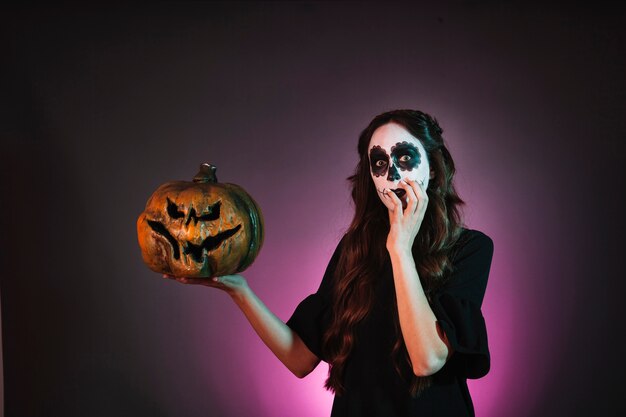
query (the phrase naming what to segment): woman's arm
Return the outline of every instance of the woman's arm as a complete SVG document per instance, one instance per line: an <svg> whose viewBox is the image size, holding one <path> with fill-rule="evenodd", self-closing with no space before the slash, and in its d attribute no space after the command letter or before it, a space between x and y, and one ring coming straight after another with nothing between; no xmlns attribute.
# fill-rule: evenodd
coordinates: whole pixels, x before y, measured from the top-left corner
<svg viewBox="0 0 626 417"><path fill-rule="evenodd" d="M428 203L428 196L421 183L407 179L399 182L399 186L405 189L407 201L406 208L394 192L385 190L382 200L389 210L390 229L386 244L391 258L401 330L415 375L420 376L430 375L440 370L452 353L446 335L438 326L436 317L429 305L421 284L411 250L415 238L422 224Z"/></svg>
<svg viewBox="0 0 626 417"><path fill-rule="evenodd" d="M192 284L200 284L215 287L226 291L242 311L263 342L290 371L299 378L305 377L319 364L320 359L308 349L297 334L267 308L251 289L243 276L237 274L224 276L210 280L199 278L178 278L167 275L163 277L171 278L183 283Z"/></svg>
<svg viewBox="0 0 626 417"><path fill-rule="evenodd" d="M436 317L430 307L422 287L411 252L391 251L390 253L396 292L400 325L405 344L416 376L426 376L435 373L441 369L452 354L452 350L445 334L439 327Z"/></svg>

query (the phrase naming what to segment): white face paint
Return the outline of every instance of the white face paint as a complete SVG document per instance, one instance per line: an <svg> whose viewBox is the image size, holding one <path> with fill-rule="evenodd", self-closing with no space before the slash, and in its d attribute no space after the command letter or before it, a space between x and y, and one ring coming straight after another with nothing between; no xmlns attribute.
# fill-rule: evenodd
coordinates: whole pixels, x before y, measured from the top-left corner
<svg viewBox="0 0 626 417"><path fill-rule="evenodd" d="M370 162L370 173L375 186L382 201L382 193L384 189L392 190L403 200L403 207L406 203L406 198L404 190L398 184L400 180L407 178L423 183L424 191L428 186L429 180L432 176L424 147L421 142L400 125L395 123L388 123L376 129L371 138L368 150Z"/></svg>

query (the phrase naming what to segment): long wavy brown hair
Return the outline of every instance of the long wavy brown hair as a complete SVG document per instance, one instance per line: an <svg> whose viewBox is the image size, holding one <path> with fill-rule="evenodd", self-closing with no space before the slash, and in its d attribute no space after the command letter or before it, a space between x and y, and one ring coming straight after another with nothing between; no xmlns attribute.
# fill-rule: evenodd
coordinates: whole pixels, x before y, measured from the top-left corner
<svg viewBox="0 0 626 417"><path fill-rule="evenodd" d="M332 295L333 314L332 321L323 338L323 350L329 362L329 375L324 386L339 396L345 392L342 380L346 365L355 342L355 331L358 324L368 315L374 301L373 284L389 257L385 244L390 225L388 211L378 196L370 175L370 163L368 153L370 139L377 128L388 123L398 123L422 143L426 151L430 167L435 173L426 190L429 200L424 219L413 244L412 251L423 288L429 301L433 291L442 285L451 269L451 252L461 233L460 206L465 203L457 194L453 185L455 170L454 163L441 135L442 131L435 119L428 114L415 110L394 110L376 116L360 135L358 145L359 161L353 175L347 178L352 187L352 197L355 207L354 217L344 237L343 248L335 271ZM411 395L415 396L432 384L432 377L416 377L413 372L410 359L401 333L397 309L394 308L394 322L397 338L391 352L396 371L408 384Z"/></svg>

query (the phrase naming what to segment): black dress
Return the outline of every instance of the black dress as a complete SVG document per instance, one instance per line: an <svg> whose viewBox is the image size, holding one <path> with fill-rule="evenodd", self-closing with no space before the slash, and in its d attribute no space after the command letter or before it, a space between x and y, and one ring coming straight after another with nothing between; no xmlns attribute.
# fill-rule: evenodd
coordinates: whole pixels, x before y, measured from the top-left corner
<svg viewBox="0 0 626 417"><path fill-rule="evenodd" d="M493 241L481 231L464 229L452 257L454 269L446 284L433 294L431 307L455 352L440 371L433 375L433 384L414 399L410 395L407 382L395 372L391 351L397 336L393 324L393 309L397 309L394 299L395 292L390 259L386 264L375 292L375 301L371 311L356 330L356 341L345 368L344 379L345 394L334 397L331 417L347 417L474 416L474 409L466 382L467 378L480 378L489 372L490 362L485 323L481 311L493 253ZM343 243L343 238L331 258L318 291L304 299L298 306L287 323L301 338L310 350L322 360L326 360L321 351L322 335L330 323L331 313L330 293L335 269Z"/></svg>

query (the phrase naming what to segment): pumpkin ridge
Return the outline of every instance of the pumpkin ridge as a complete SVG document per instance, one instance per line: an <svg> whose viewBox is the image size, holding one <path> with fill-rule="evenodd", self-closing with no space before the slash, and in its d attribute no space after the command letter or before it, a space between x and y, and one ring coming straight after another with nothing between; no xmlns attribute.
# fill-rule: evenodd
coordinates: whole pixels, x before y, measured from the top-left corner
<svg viewBox="0 0 626 417"><path fill-rule="evenodd" d="M262 218L259 217L261 212L254 200L238 185L228 183L230 184L225 184L230 188L235 189L233 195L238 207L242 207L249 215L250 224L249 225L250 241L247 252L240 262L237 269L243 271L248 268L255 258L262 244L262 240L263 236L262 231ZM259 243L258 247L256 247L257 239Z"/></svg>

